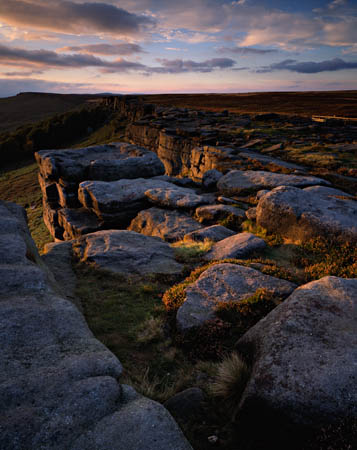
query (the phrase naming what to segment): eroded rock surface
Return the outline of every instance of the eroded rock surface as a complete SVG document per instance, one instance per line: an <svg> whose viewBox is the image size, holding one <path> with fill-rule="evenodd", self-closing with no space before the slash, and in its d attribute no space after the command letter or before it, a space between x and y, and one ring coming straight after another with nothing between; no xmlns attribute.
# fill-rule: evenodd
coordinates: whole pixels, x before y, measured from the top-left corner
<svg viewBox="0 0 357 450"><path fill-rule="evenodd" d="M329 185L329 182L319 178L311 176L292 175L262 171L256 171L248 170L244 171L238 170L232 170L222 177L217 184L218 189L225 195L232 195L242 193L246 191L276 188L278 186L286 186L305 187L313 185Z"/></svg>
<svg viewBox="0 0 357 450"><path fill-rule="evenodd" d="M218 204L220 205L212 205L202 206L196 209L195 213L198 220L203 223L210 223L230 217L234 219L238 222L241 222L246 218L245 211L240 208L234 206L228 205Z"/></svg>
<svg viewBox="0 0 357 450"><path fill-rule="evenodd" d="M51 274L41 261L27 228L23 209L15 205L0 201L0 277L2 281L0 292L0 346L0 448L5 450L60 450L109 449L118 450L143 448L154 450L190 450L190 446L168 412L160 405L135 393L127 395L127 389L118 382L123 369L118 359L94 337L88 328L83 316L72 302L62 296Z"/></svg>
<svg viewBox="0 0 357 450"><path fill-rule="evenodd" d="M133 219L128 229L149 236L157 236L169 242L172 242L183 239L185 235L191 232L202 228L202 225L186 214L175 211L166 210L158 208L151 208L142 211Z"/></svg>
<svg viewBox="0 0 357 450"><path fill-rule="evenodd" d="M296 285L287 281L278 279L264 274L254 269L234 264L225 263L212 266L202 273L198 280L194 283L186 288L186 299L183 305L178 309L177 316L177 324L180 330L184 331L194 327L200 326L205 322L215 317L215 311L219 302L238 302L251 296L259 289L264 288L269 292L281 297L286 297L295 289Z"/></svg>
<svg viewBox="0 0 357 450"><path fill-rule="evenodd" d="M207 198L196 194L194 190L173 185L172 187L168 188L155 188L147 190L145 194L151 202L160 206L175 208L182 208L191 209L203 204L208 203Z"/></svg>
<svg viewBox="0 0 357 450"><path fill-rule="evenodd" d="M174 251L170 246L159 238L140 234L133 231L123 230L107 230L88 234L82 237L79 241L79 245L75 248L83 262L94 263L97 267L117 273L130 274L179 274L182 270L182 265L176 262L174 258Z"/></svg>
<svg viewBox="0 0 357 450"><path fill-rule="evenodd" d="M265 408L266 412L273 411L298 423L316 425L325 421L334 422L347 417L357 417L357 394L356 373L357 351L357 279L345 279L329 276L297 288L288 298L246 333L238 343L238 348L252 348L253 371L242 398L241 407L242 411L248 410L251 404L255 405L254 420L259 416L259 404Z"/></svg>
<svg viewBox="0 0 357 450"><path fill-rule="evenodd" d="M296 241L305 240L319 235L338 236L342 239L357 239L357 201L345 197L335 196L335 190L326 192L325 189L321 194L319 190L303 190L292 187L279 187L262 197L257 206L257 224L272 232L279 233L286 237Z"/></svg>

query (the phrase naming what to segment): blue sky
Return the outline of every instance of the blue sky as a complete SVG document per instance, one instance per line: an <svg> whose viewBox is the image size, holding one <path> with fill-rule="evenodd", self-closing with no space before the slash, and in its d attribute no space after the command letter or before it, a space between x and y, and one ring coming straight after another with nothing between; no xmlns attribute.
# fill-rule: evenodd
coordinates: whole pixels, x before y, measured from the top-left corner
<svg viewBox="0 0 357 450"><path fill-rule="evenodd" d="M147 93L176 92L237 92L357 89L357 0L266 1L244 0L93 0L0 0L0 96L10 96L22 91Z"/></svg>

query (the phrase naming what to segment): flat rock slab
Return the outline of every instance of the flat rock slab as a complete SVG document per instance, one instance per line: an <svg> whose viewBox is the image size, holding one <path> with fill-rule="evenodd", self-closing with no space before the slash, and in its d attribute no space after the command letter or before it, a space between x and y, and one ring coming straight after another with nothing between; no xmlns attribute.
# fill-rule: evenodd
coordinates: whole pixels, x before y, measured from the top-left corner
<svg viewBox="0 0 357 450"><path fill-rule="evenodd" d="M191 450L190 446L166 409L157 403L138 395L132 388L127 388L118 382L122 369L120 362L90 331L83 316L74 304L56 290L55 280L51 280L50 273L39 256L27 228L24 209L12 204L0 201L0 237L8 239L11 244L12 258L0 259L0 410L0 448L5 450L70 450L108 450L141 449L156 450ZM62 249L68 249L71 243L62 243ZM0 245L0 252L3 257L3 249Z"/></svg>
<svg viewBox="0 0 357 450"><path fill-rule="evenodd" d="M142 147L125 143L116 142L111 144L95 146L77 149L59 150L44 150L40 151L35 154L42 175L45 179L56 180L63 179L69 181L97 180L110 181L126 178L150 177L164 174L164 167L160 160L155 153L148 150Z"/></svg>
<svg viewBox="0 0 357 450"><path fill-rule="evenodd" d="M226 195L233 195L243 193L246 191L257 191L261 189L270 189L279 186L286 186L305 187L313 185L329 185L329 182L319 178L311 176L304 176L275 173L264 171L253 171L249 170L245 171L236 170L232 170L222 177L217 184L219 191Z"/></svg>
<svg viewBox="0 0 357 450"><path fill-rule="evenodd" d="M186 234L201 229L202 225L186 214L175 211L166 210L157 208L151 208L142 211L133 219L128 229L149 236L156 236L161 238L166 241L171 242L177 241L183 239Z"/></svg>
<svg viewBox="0 0 357 450"><path fill-rule="evenodd" d="M103 221L123 226L127 226L137 213L143 209L150 207L150 204L145 192L151 189L168 189L176 188L174 184L159 180L139 178L135 179L124 179L117 181L110 182L94 181L86 181L79 184L78 196L80 201L84 207L93 212Z"/></svg>
<svg viewBox="0 0 357 450"><path fill-rule="evenodd" d="M240 151L239 156L245 159L256 161L260 163L265 166L269 166L270 165L279 167L285 169L304 171L307 170L303 166L281 160L282 159L272 157L255 152L251 151L241 152Z"/></svg>
<svg viewBox="0 0 357 450"><path fill-rule="evenodd" d="M80 246L75 248L83 262L91 263L95 263L99 268L108 270L115 273L134 274L176 274L181 273L183 266L174 260L174 252L170 245L162 241L160 238L148 236L131 231L123 230L105 230L83 236L79 241Z"/></svg>
<svg viewBox="0 0 357 450"><path fill-rule="evenodd" d="M184 331L194 327L200 326L205 322L215 317L215 312L218 302L239 302L255 294L256 291L263 288L272 293L280 297L286 297L297 287L292 283L266 275L254 269L247 267L234 264L224 263L212 266L202 273L198 280L194 283L186 288L186 299L183 305L178 309L177 316L177 324L180 330Z"/></svg>
<svg viewBox="0 0 357 450"><path fill-rule="evenodd" d="M203 258L209 261L214 260L224 259L231 258L244 258L250 256L253 252L265 250L266 244L264 240L248 232L243 233L239 233L227 238L220 241L213 245L211 249Z"/></svg>
<svg viewBox="0 0 357 450"><path fill-rule="evenodd" d="M331 239L331 235L339 236L343 239L357 239L357 201L329 194L325 192L303 190L291 187L279 187L262 197L257 206L257 224L273 232L278 233L290 239L297 241L303 241L321 235L325 235Z"/></svg>
<svg viewBox="0 0 357 450"><path fill-rule="evenodd" d="M316 425L321 423L341 420L345 417L357 417L357 394L356 373L357 351L357 279L345 279L329 276L297 288L288 298L246 333L238 343L238 348L252 348L253 366L252 375L243 394L241 405L242 412L249 409L251 404L255 404L254 419L258 420L259 404L265 405L266 413L271 409L285 417L289 417L293 422Z"/></svg>
<svg viewBox="0 0 357 450"><path fill-rule="evenodd" d="M236 234L235 232L223 226L219 225L211 225L213 226L206 227L189 233L184 236L184 240L189 241L200 241L202 242L206 240L217 242Z"/></svg>
<svg viewBox="0 0 357 450"><path fill-rule="evenodd" d="M145 194L148 198L150 202L160 206L175 208L184 208L188 209L195 208L200 205L208 203L208 199L203 196L197 195L193 189L186 188L180 187L174 185L170 188L155 188L147 190Z"/></svg>
<svg viewBox="0 0 357 450"><path fill-rule="evenodd" d="M243 221L245 218L245 211L237 207L228 205L219 204L217 205L212 205L202 206L196 209L195 215L200 222L205 223L210 223L230 217L234 218L238 221Z"/></svg>

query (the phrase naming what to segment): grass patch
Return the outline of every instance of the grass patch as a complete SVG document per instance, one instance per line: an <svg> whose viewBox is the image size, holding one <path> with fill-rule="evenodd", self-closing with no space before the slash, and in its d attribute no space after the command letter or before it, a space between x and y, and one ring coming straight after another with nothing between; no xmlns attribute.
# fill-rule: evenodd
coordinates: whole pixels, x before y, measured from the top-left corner
<svg viewBox="0 0 357 450"><path fill-rule="evenodd" d="M42 219L42 193L37 179L38 169L36 163L30 163L23 167L3 173L0 177L0 198L3 200L13 202L25 208L27 213L29 230L41 254L45 244L53 240Z"/></svg>
<svg viewBox="0 0 357 450"><path fill-rule="evenodd" d="M185 264L191 264L196 262L201 261L203 255L207 253L213 246L214 242L208 239L207 239L202 242L187 240L183 240L173 243L172 246L175 252L175 257L178 262Z"/></svg>
<svg viewBox="0 0 357 450"><path fill-rule="evenodd" d="M264 228L258 225L254 222L250 220L247 220L243 222L241 226L243 231L251 233L265 240L268 245L271 246L275 246L280 245L284 242L283 241L282 237L276 234L270 233Z"/></svg>

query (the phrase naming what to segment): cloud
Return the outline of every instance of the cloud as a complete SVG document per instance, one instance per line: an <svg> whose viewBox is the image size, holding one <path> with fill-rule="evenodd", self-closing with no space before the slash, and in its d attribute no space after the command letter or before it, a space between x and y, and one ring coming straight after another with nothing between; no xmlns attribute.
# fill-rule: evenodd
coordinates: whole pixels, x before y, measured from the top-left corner
<svg viewBox="0 0 357 450"><path fill-rule="evenodd" d="M201 62L197 62L190 60L181 60L183 59L170 60L159 58L156 60L161 63L162 67L151 68L151 72L162 73L176 73L195 72L199 72L204 73L211 72L218 69L228 69L233 67L236 63L235 61L229 58L215 58L207 60Z"/></svg>
<svg viewBox="0 0 357 450"><path fill-rule="evenodd" d="M279 70L288 70L294 72L306 74L311 74L323 72L328 71L336 71L348 69L357 69L357 62L348 62L343 60L339 58L334 58L334 59L317 62L299 62L295 60L289 59L260 68L255 72L260 73L267 73Z"/></svg>
<svg viewBox="0 0 357 450"><path fill-rule="evenodd" d="M102 44L97 44L77 46L72 46L64 47L58 50L62 52L74 52L91 54L110 55L129 55L137 53L146 53L140 45L131 43L107 44Z"/></svg>
<svg viewBox="0 0 357 450"><path fill-rule="evenodd" d="M338 8L341 6L344 6L346 4L346 0L333 0L332 2L328 4L328 8L331 10Z"/></svg>
<svg viewBox="0 0 357 450"><path fill-rule="evenodd" d="M42 73L44 72L41 70L31 70L27 71L21 70L22 71L6 72L1 74L4 75L8 77L29 77L33 75L43 74Z"/></svg>
<svg viewBox="0 0 357 450"><path fill-rule="evenodd" d="M231 68L237 63L229 58L214 58L200 62L178 59L174 60L162 59L158 58L157 61L161 63L161 67L150 67L140 63L128 61L122 58L114 61L110 61L86 54L60 54L53 51L43 50L30 50L0 45L0 62L4 65L40 69L63 68L61 69L92 67L97 68L103 73L110 73L136 71L147 74L158 73L210 72L219 69L224 69Z"/></svg>
<svg viewBox="0 0 357 450"><path fill-rule="evenodd" d="M259 49L251 47L221 47L217 49L217 53L232 53L237 54L242 56L257 55L262 55L270 53L277 52L277 50L275 49Z"/></svg>
<svg viewBox="0 0 357 450"><path fill-rule="evenodd" d="M72 55L62 55L53 51L43 50L29 50L1 45L0 46L0 63L11 66L25 66L23 67L35 66L43 68L73 68L94 67L112 69L113 71L124 72L131 70L139 70L144 69L147 67L141 64L128 61L124 59L120 59L116 61L107 61L91 55L74 54Z"/></svg>
<svg viewBox="0 0 357 450"><path fill-rule="evenodd" d="M33 0L8 0L0 2L0 14L2 22L15 26L26 26L35 29L43 29L61 33L80 34L108 33L115 36L122 35L135 35L139 34L144 30L153 26L155 22L153 18L148 16L131 13L121 8L111 4L98 2L94 3L87 2L83 3L76 3L72 1L57 1L49 0L45 2Z"/></svg>

